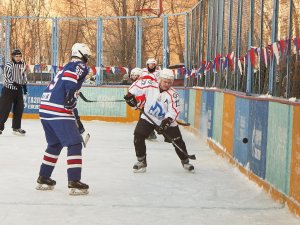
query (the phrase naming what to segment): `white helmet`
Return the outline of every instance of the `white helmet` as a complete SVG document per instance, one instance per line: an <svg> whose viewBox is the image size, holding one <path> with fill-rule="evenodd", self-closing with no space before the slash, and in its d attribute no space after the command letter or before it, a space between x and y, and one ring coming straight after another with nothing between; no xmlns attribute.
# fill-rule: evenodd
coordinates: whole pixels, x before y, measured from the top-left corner
<svg viewBox="0 0 300 225"><path fill-rule="evenodd" d="M71 56L73 57L77 57L81 59L86 62L87 62L88 58L92 55L90 50L88 46L86 44L80 43L75 43L72 47L72 51Z"/></svg>
<svg viewBox="0 0 300 225"><path fill-rule="evenodd" d="M133 69L132 69L130 74L130 78L134 80L135 80L142 75L142 69L141 69L137 67Z"/></svg>
<svg viewBox="0 0 300 225"><path fill-rule="evenodd" d="M159 77L160 79L162 78L174 80L174 74L172 70L170 69L168 69L164 68L164 69L160 71Z"/></svg>
<svg viewBox="0 0 300 225"><path fill-rule="evenodd" d="M149 58L146 63L146 67L148 64L153 64L157 65L157 61L153 58Z"/></svg>

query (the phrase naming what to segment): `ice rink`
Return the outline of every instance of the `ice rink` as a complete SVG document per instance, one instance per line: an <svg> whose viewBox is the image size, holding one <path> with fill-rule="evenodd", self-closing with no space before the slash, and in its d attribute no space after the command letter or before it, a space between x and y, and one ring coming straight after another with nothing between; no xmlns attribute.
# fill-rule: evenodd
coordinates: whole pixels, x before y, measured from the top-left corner
<svg viewBox="0 0 300 225"><path fill-rule="evenodd" d="M1 181L0 190L0 225L99 225L227 225L300 225L300 219L290 213L286 207L273 201L262 189L242 175L237 169L211 151L205 143L193 134L181 128L186 143L190 154L196 154L197 160L192 162L195 167L195 173L191 174L184 171L171 144L165 143L160 136L157 141L147 141L148 165L146 174L136 174L132 172L132 166L136 160L133 145L133 132L135 123L113 123L94 121L83 121L86 129L91 133L91 138L87 148L83 150L83 166L82 181L90 185L90 194L86 196L69 196L67 186L66 150L62 151L52 177L58 183L53 191L39 191L35 190L38 173L46 145L43 130L39 120L23 120L22 128L27 131L26 136L22 137L13 135L11 129L11 119L6 124L6 129L0 137L1 164L0 177Z"/></svg>

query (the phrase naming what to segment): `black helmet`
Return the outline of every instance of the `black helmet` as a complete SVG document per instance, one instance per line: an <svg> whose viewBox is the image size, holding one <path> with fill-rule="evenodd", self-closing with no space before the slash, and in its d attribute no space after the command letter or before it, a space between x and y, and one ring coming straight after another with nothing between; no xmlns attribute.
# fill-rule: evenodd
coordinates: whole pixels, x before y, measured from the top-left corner
<svg viewBox="0 0 300 225"><path fill-rule="evenodd" d="M22 52L18 49L14 49L12 52L12 56L21 55L22 55Z"/></svg>

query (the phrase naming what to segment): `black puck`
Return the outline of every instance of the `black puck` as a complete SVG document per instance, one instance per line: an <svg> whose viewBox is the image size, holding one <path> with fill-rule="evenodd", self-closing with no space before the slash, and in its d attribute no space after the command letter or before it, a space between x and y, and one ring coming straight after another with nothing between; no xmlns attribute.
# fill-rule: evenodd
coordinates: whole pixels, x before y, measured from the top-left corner
<svg viewBox="0 0 300 225"><path fill-rule="evenodd" d="M248 139L247 138L243 138L242 141L244 144L248 143Z"/></svg>

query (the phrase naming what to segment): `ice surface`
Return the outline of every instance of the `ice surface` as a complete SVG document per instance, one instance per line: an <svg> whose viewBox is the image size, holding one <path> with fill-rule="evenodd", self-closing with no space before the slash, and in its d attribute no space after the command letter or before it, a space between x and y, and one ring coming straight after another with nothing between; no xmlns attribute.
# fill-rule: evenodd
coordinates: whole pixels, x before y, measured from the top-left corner
<svg viewBox="0 0 300 225"><path fill-rule="evenodd" d="M204 142L181 127L182 133L190 154L196 154L197 160L192 162L195 166L195 173L191 174L184 171L171 145L163 142L161 135L157 141L147 141L148 165L146 173L136 174L132 172L132 166L136 160L133 145L133 132L135 123L113 123L94 121L84 121L85 128L92 134L87 148L83 150L83 166L82 181L90 185L90 194L86 196L69 196L67 186L66 149L62 151L52 177L58 183L53 191L36 191L35 187L40 165L46 145L43 130L39 120L23 120L22 128L27 131L26 137L14 136L11 129L11 119L6 124L6 129L0 137L1 164L0 177L1 181L0 190L0 225L94 225L98 224L111 225L199 225L300 225L300 219L290 213L286 207L275 202L260 188L241 174L238 170L210 150Z"/></svg>

